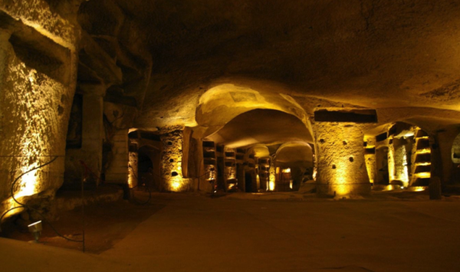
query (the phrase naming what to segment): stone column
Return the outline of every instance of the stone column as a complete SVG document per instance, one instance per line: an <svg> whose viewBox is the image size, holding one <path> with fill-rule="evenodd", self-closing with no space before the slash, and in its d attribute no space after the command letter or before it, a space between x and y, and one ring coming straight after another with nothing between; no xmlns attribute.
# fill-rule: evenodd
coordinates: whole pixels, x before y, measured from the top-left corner
<svg viewBox="0 0 460 272"><path fill-rule="evenodd" d="M459 176L455 174L460 172L458 167L460 164L460 158L458 158L458 154L460 154L460 128L455 127L451 127L442 132L438 132L436 136L438 144L438 151L441 157L441 164L437 167L442 167L442 171L439 175L443 186L450 184L456 183L460 183L460 180L455 179ZM439 174L432 173L433 177Z"/></svg>
<svg viewBox="0 0 460 272"><path fill-rule="evenodd" d="M369 125L365 125L352 123L326 122L321 122L316 124L316 151L318 172L317 179L317 192L318 196L322 196L361 195L369 194L371 188L367 174L364 155L363 140L364 132Z"/></svg>
<svg viewBox="0 0 460 272"><path fill-rule="evenodd" d="M113 134L111 139L113 144L112 149L112 158L107 169L106 168L105 172L106 183L126 184L127 182L129 172L128 167L128 162L130 158L130 153L128 149L128 135L129 131L127 130L118 130ZM135 174L137 175L137 171Z"/></svg>
<svg viewBox="0 0 460 272"><path fill-rule="evenodd" d="M392 184L392 181L396 180L396 174L395 176L396 171L395 166L396 166L396 162L395 155L396 157L395 147L393 143L393 138L389 138L388 141L388 154L387 161L388 169L389 183ZM391 140L391 145L390 143Z"/></svg>
<svg viewBox="0 0 460 272"><path fill-rule="evenodd" d="M365 148L365 161L368 175L370 183L375 185L376 183L376 144L375 137L371 136L373 137L369 137L365 138L366 145Z"/></svg>
<svg viewBox="0 0 460 272"><path fill-rule="evenodd" d="M392 146L394 162L394 178L390 182L396 185L401 185L408 188L409 182L408 156L407 151L408 141L402 138L398 139L399 138L393 138L393 142Z"/></svg>
<svg viewBox="0 0 460 272"><path fill-rule="evenodd" d="M272 156L270 159L269 177L269 190L271 191L275 191L276 189L276 179L275 172L276 170L275 161Z"/></svg>
<svg viewBox="0 0 460 272"><path fill-rule="evenodd" d="M129 147L129 152L128 173L128 185L129 189L133 189L133 188L137 187L139 180L138 173L138 151L137 144L135 144L131 143Z"/></svg>
<svg viewBox="0 0 460 272"><path fill-rule="evenodd" d="M242 163L238 163L236 168L237 170L238 188L241 190L239 191L245 192L245 176L244 165Z"/></svg>
<svg viewBox="0 0 460 272"><path fill-rule="evenodd" d="M99 184L102 168L102 153L104 133L103 116L103 98L105 94L106 88L103 84L98 84L96 85L79 85L80 89L83 90L83 107L82 130L82 141L81 158L89 169L90 173L90 180L94 181Z"/></svg>
<svg viewBox="0 0 460 272"><path fill-rule="evenodd" d="M189 189L190 184L187 183L188 179L187 180L183 178L182 169L182 158L183 154L182 150L183 146L183 126L176 126L172 127L160 128L161 140L163 144L163 148L161 158L162 175L165 188L166 191L170 191L175 192L185 191Z"/></svg>

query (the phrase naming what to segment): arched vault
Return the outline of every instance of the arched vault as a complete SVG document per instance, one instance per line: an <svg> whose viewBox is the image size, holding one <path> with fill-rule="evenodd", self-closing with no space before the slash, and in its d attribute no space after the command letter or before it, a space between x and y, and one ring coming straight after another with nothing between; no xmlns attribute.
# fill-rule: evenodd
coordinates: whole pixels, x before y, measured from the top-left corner
<svg viewBox="0 0 460 272"><path fill-rule="evenodd" d="M240 126L242 129L240 133L244 130L256 126L269 134L277 134L281 128L288 129L290 124L304 132L301 140L313 141L312 134L312 129L305 110L291 97L285 94L267 91L255 90L245 86L239 86L232 84L222 84L210 89L201 96L196 111L196 122L202 129L203 137L209 136L218 133L214 137L220 138L225 141L225 134L232 133L233 127ZM261 139L263 143L270 139ZM243 145L243 142L237 145Z"/></svg>

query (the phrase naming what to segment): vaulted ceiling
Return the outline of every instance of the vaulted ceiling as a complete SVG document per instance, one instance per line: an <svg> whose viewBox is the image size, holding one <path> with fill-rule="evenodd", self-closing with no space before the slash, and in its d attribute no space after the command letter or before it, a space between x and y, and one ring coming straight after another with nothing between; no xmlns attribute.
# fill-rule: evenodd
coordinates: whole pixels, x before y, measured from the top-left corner
<svg viewBox="0 0 460 272"><path fill-rule="evenodd" d="M207 90L219 84L229 83L254 89L289 94L308 112L319 106L340 106L344 104L381 110L388 118L388 108L416 109L418 118L446 119L448 124L454 123L460 107L460 1L402 0L387 1L367 0L293 0L289 1L271 0L154 0L150 1L136 0L91 0L81 5L79 20L84 29L101 45L115 55L122 53L115 63L121 67L124 76L131 82L117 83L125 92L121 95L136 97L138 107L142 109L136 122L139 128L181 122L186 124L195 118L195 106L200 96ZM140 94L139 83L129 90L134 81L146 78L151 76ZM111 47L109 35L121 46Z"/></svg>

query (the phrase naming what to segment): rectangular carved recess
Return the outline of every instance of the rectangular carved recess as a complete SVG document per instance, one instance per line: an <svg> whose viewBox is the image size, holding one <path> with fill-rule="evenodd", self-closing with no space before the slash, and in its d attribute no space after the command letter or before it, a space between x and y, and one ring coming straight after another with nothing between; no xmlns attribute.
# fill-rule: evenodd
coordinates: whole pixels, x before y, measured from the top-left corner
<svg viewBox="0 0 460 272"><path fill-rule="evenodd" d="M412 186L428 186L430 182L430 178L417 178L412 184Z"/></svg>
<svg viewBox="0 0 460 272"><path fill-rule="evenodd" d="M140 132L140 135L142 139L145 139L155 141L161 141L160 136L160 135L154 133L144 132Z"/></svg>
<svg viewBox="0 0 460 272"><path fill-rule="evenodd" d="M216 149L218 153L222 153L224 151L224 147L221 145L217 145Z"/></svg>
<svg viewBox="0 0 460 272"><path fill-rule="evenodd" d="M318 110L314 112L314 120L318 122L342 122L365 123L377 123L377 114L375 110L371 110L365 109L367 110L337 110L333 111L325 110Z"/></svg>
<svg viewBox="0 0 460 272"><path fill-rule="evenodd" d="M215 158L215 156L216 156L214 151L204 151L203 153L203 157L206 158Z"/></svg>
<svg viewBox="0 0 460 272"><path fill-rule="evenodd" d="M366 148L365 150L365 154L375 154L376 152L375 148Z"/></svg>
<svg viewBox="0 0 460 272"><path fill-rule="evenodd" d="M207 147L211 148L215 147L215 143L212 141L203 141L202 145L203 147Z"/></svg>
<svg viewBox="0 0 460 272"><path fill-rule="evenodd" d="M30 68L32 68L63 84L69 84L70 75L67 68L70 64L71 55L71 51L43 35L35 29L22 23L22 21L13 19L11 16L0 10L0 29L3 29L12 33L9 39L15 53L16 57L26 64Z"/></svg>
<svg viewBox="0 0 460 272"><path fill-rule="evenodd" d="M216 159L214 158L204 158L204 164L211 165L215 165L216 163Z"/></svg>
<svg viewBox="0 0 460 272"><path fill-rule="evenodd" d="M376 136L376 141L379 142L383 141L387 139L387 133L385 132L383 133L382 133Z"/></svg>
<svg viewBox="0 0 460 272"><path fill-rule="evenodd" d="M414 173L430 172L431 172L431 165L418 165L420 166L416 166Z"/></svg>
<svg viewBox="0 0 460 272"><path fill-rule="evenodd" d="M417 154L415 161L415 163L420 163L431 162L431 155L430 153L427 153L423 154Z"/></svg>
<svg viewBox="0 0 460 272"><path fill-rule="evenodd" d="M421 139L417 141L417 150L429 148L430 146L430 144L429 139Z"/></svg>
<svg viewBox="0 0 460 272"><path fill-rule="evenodd" d="M205 165L216 165L216 160L215 143L212 141L203 141L202 144L203 156Z"/></svg>
<svg viewBox="0 0 460 272"><path fill-rule="evenodd" d="M231 161L226 161L225 164L225 166L230 167L235 166L235 162Z"/></svg>

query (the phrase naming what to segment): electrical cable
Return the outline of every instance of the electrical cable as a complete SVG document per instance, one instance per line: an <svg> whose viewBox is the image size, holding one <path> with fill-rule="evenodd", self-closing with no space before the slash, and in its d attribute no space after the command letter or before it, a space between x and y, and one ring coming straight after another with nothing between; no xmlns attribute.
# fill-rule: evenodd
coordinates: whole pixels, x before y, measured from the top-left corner
<svg viewBox="0 0 460 272"><path fill-rule="evenodd" d="M13 182L10 189L11 189L11 196L14 201L18 204L22 206L26 206L25 204L21 203L15 198L14 193L15 186L18 180L23 176L33 171L41 168L55 161L58 157L59 156L55 156L54 158L47 162L43 164L36 167L30 169L18 176Z"/></svg>
<svg viewBox="0 0 460 272"><path fill-rule="evenodd" d="M76 240L66 237L58 232L51 223L44 219L44 216L38 209L31 207L24 203L19 202L15 197L14 195L14 191L16 184L20 178L29 173L35 170L37 170L44 167L45 166L50 164L56 160L56 159L61 156L54 156L54 158L47 162L36 167L30 169L23 173L17 177L16 177L11 186L10 191L12 199L16 202L19 206L11 208L3 213L1 217L0 216L0 221L1 223L3 219L6 214L12 210L22 208L31 210L36 212L42 217L42 221L43 221L48 224L55 233L60 237L72 242L79 242L84 243L84 239L82 240Z"/></svg>
<svg viewBox="0 0 460 272"><path fill-rule="evenodd" d="M82 240L76 240L69 238L65 236L59 232L57 230L51 223L43 219L41 220L43 221L50 226L53 231L60 237L72 242L77 242L81 243L84 241ZM32 209L36 212L43 218L44 218L44 215L42 213L35 209Z"/></svg>
<svg viewBox="0 0 460 272"><path fill-rule="evenodd" d="M2 214L0 218L0 222L2 222L3 219L6 214L15 209L21 208L25 208L22 206L16 206L18 207L14 207L9 209ZM1 231L1 227L0 229Z"/></svg>

